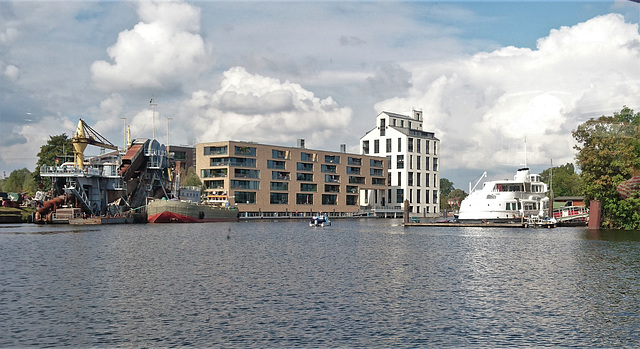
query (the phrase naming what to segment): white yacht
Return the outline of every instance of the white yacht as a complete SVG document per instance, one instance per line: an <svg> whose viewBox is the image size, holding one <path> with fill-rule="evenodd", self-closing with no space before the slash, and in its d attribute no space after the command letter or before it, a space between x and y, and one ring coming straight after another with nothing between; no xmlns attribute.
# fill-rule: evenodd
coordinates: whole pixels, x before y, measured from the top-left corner
<svg viewBox="0 0 640 349"><path fill-rule="evenodd" d="M470 195L461 202L458 221L467 222L502 222L517 221L531 217L544 218L548 216L549 200L545 193L548 189L547 184L543 183L538 174L531 174L529 168L520 168L512 180L508 179L483 182L482 188L475 190L470 190ZM486 171L481 178L486 176ZM476 184L480 184L480 179Z"/></svg>

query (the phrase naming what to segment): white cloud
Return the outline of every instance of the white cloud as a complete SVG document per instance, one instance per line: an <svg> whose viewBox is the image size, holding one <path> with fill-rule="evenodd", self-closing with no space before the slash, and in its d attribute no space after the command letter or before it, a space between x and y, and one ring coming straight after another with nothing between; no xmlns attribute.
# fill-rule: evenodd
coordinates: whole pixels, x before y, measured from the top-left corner
<svg viewBox="0 0 640 349"><path fill-rule="evenodd" d="M24 125L18 126L11 133L24 139L23 142L13 144L3 147L0 153L0 162L8 165L15 164L19 167L26 167L31 171L35 170L32 166L37 162L37 156L41 146L46 144L50 137L49 135L59 135L64 133L71 138L78 122L74 123L65 117L45 117L37 122ZM30 164L31 166L25 165Z"/></svg>
<svg viewBox="0 0 640 349"><path fill-rule="evenodd" d="M179 85L197 77L197 75L208 68L207 53L203 39L198 33L200 26L200 9L191 5L180 2L141 1L137 12L142 20L131 29L121 32L116 43L107 50L113 64L106 61L96 61L90 66L95 87L104 91L117 91L142 88L165 89Z"/></svg>
<svg viewBox="0 0 640 349"><path fill-rule="evenodd" d="M189 121L193 130L198 130L197 141L202 142L233 139L259 141L277 144L293 144L298 137L310 140L306 143L312 145L314 141L323 141L332 133L348 127L352 114L351 109L338 106L331 97L321 99L297 84L248 73L243 67L234 67L225 72L219 89L215 92L199 91L193 93L190 100L183 103L181 119Z"/></svg>
<svg viewBox="0 0 640 349"><path fill-rule="evenodd" d="M9 80L14 81L18 78L19 74L19 68L14 65L9 64L9 65L6 66L4 70L4 74Z"/></svg>
<svg viewBox="0 0 640 349"><path fill-rule="evenodd" d="M489 53L479 53L467 58L436 64L417 63L404 67L412 73L413 84L408 97L388 99L375 105L376 110L407 111L414 107L424 108L425 129L433 131L442 141L442 158L449 168L486 169L502 165L519 165L524 159L524 154L515 150L527 139L529 165L548 164L551 158L556 163L574 162L572 131L581 123L590 118L619 111L624 105L637 109L640 86L640 55L638 25L625 23L623 16L612 14L594 18L578 25L552 30L547 37L539 39L537 49L506 47Z"/></svg>

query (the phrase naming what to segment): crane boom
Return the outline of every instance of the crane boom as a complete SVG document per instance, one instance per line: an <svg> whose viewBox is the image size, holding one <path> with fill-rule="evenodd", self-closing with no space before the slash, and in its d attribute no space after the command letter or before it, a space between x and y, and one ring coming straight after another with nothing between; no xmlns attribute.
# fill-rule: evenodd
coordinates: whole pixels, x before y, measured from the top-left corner
<svg viewBox="0 0 640 349"><path fill-rule="evenodd" d="M119 149L117 147L93 129L83 120L79 118L79 122L75 133L72 139L74 150L74 159L76 167L82 169L84 166L84 158L83 154L86 147L89 144L100 147L115 150Z"/></svg>

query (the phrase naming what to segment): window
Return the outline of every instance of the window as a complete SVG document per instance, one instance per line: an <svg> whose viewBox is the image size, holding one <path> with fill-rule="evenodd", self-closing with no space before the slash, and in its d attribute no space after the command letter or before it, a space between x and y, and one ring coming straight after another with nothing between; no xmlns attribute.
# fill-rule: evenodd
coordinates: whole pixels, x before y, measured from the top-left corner
<svg viewBox="0 0 640 349"><path fill-rule="evenodd" d="M397 175L397 186L402 186L402 172L398 172Z"/></svg>
<svg viewBox="0 0 640 349"><path fill-rule="evenodd" d="M347 195L346 198L346 205L357 205L358 200L358 196L356 195Z"/></svg>
<svg viewBox="0 0 640 349"><path fill-rule="evenodd" d="M227 146L213 146L211 147L204 147L204 155L227 155Z"/></svg>
<svg viewBox="0 0 640 349"><path fill-rule="evenodd" d="M422 173L418 172L416 174L416 186L421 186L421 174Z"/></svg>
<svg viewBox="0 0 640 349"><path fill-rule="evenodd" d="M371 168L370 171L370 175L372 176L376 176L380 177L383 176L383 170L381 169Z"/></svg>
<svg viewBox="0 0 640 349"><path fill-rule="evenodd" d="M348 157L348 165L362 166L362 160L363 159L359 158Z"/></svg>
<svg viewBox="0 0 640 349"><path fill-rule="evenodd" d="M297 193L296 196L296 204L305 205L312 205L313 203L313 194L307 194Z"/></svg>
<svg viewBox="0 0 640 349"><path fill-rule="evenodd" d="M433 190L432 192L433 196L433 201L432 201L434 204L437 203L437 190ZM435 208L434 211L435 213Z"/></svg>
<svg viewBox="0 0 640 349"><path fill-rule="evenodd" d="M416 156L416 169L419 170L421 169L421 156Z"/></svg>
<svg viewBox="0 0 640 349"><path fill-rule="evenodd" d="M378 167L382 168L383 166L383 160L380 160L370 159L370 167Z"/></svg>
<svg viewBox="0 0 640 349"><path fill-rule="evenodd" d="M380 153L379 152L379 140L375 139L377 140L374 140L374 154Z"/></svg>
<svg viewBox="0 0 640 349"><path fill-rule="evenodd" d="M325 205L337 205L337 195L333 194L322 194L322 204Z"/></svg>
<svg viewBox="0 0 640 349"><path fill-rule="evenodd" d="M340 176L338 175L325 175L325 182L330 183L339 183L340 181Z"/></svg>
<svg viewBox="0 0 640 349"><path fill-rule="evenodd" d="M361 169L358 167L353 167L347 166L346 170L347 172L347 174L356 174L356 175L361 173Z"/></svg>
<svg viewBox="0 0 640 349"><path fill-rule="evenodd" d="M427 172L425 175L425 185L426 187L430 187L430 182L429 175Z"/></svg>
<svg viewBox="0 0 640 349"><path fill-rule="evenodd" d="M224 187L224 180L204 180L204 189L223 189Z"/></svg>
<svg viewBox="0 0 640 349"><path fill-rule="evenodd" d="M409 186L413 186L413 172L408 172L407 181L407 185Z"/></svg>
<svg viewBox="0 0 640 349"><path fill-rule="evenodd" d="M234 177L237 178L256 178L254 179L260 178L259 173L261 172L258 170L238 169L234 169Z"/></svg>
<svg viewBox="0 0 640 349"><path fill-rule="evenodd" d="M402 138L398 138L397 140L398 140L397 148L397 152L402 152Z"/></svg>
<svg viewBox="0 0 640 349"><path fill-rule="evenodd" d="M297 171L300 171L313 172L313 164L304 163L300 162L297 162Z"/></svg>
<svg viewBox="0 0 640 349"><path fill-rule="evenodd" d="M388 153L392 152L392 147L391 149L392 144L392 140L389 138L387 138L386 141L386 152Z"/></svg>
<svg viewBox="0 0 640 349"><path fill-rule="evenodd" d="M397 155L397 161L396 168L399 169L403 169L404 167L404 156L402 155Z"/></svg>
<svg viewBox="0 0 640 349"><path fill-rule="evenodd" d="M339 193L340 191L340 187L339 185L335 185L325 184L324 188L324 192L329 193Z"/></svg>
<svg viewBox="0 0 640 349"><path fill-rule="evenodd" d="M403 203L404 199L404 193L403 189L397 189L396 192L396 203Z"/></svg>
<svg viewBox="0 0 640 349"><path fill-rule="evenodd" d="M301 161L311 162L315 161L314 160L313 154L308 153L304 152L302 152L301 155Z"/></svg>
<svg viewBox="0 0 640 349"><path fill-rule="evenodd" d="M433 161L433 171L438 171L438 158L435 158L434 156Z"/></svg>
<svg viewBox="0 0 640 349"><path fill-rule="evenodd" d="M256 167L256 159L248 158L243 158L227 157L225 158L210 158L210 166L228 166L249 167Z"/></svg>
<svg viewBox="0 0 640 349"><path fill-rule="evenodd" d="M418 189L416 191L416 203L420 203L421 201L421 191L422 190Z"/></svg>
<svg viewBox="0 0 640 349"><path fill-rule="evenodd" d="M259 186L260 182L258 181L238 180L231 180L230 183L231 189L245 189L260 190Z"/></svg>
<svg viewBox="0 0 640 349"><path fill-rule="evenodd" d="M426 155L427 154L431 153L429 151L430 142L427 140L425 140Z"/></svg>
<svg viewBox="0 0 640 349"><path fill-rule="evenodd" d="M313 182L313 174L309 173L297 173L297 175L296 177L297 181L308 181Z"/></svg>
<svg viewBox="0 0 640 349"><path fill-rule="evenodd" d="M413 138L408 138L407 142L408 144L408 152L413 152L414 150L414 142Z"/></svg>
<svg viewBox="0 0 640 349"><path fill-rule="evenodd" d="M375 185L386 185L385 179L383 178L372 178L372 184Z"/></svg>
<svg viewBox="0 0 640 349"><path fill-rule="evenodd" d="M386 121L383 117L383 119L380 119L380 136L385 136L386 128Z"/></svg>
<svg viewBox="0 0 640 349"><path fill-rule="evenodd" d="M340 164L340 156L330 155L325 155L325 163L331 163Z"/></svg>
<svg viewBox="0 0 640 349"><path fill-rule="evenodd" d="M321 171L324 173L336 173L336 165L328 165L322 164L321 167Z"/></svg>
<svg viewBox="0 0 640 349"><path fill-rule="evenodd" d="M201 172L201 178L214 178L227 177L227 169L202 169Z"/></svg>
<svg viewBox="0 0 640 349"><path fill-rule="evenodd" d="M362 144L362 153L365 154L369 154L369 142L368 140L364 140Z"/></svg>
<svg viewBox="0 0 640 349"><path fill-rule="evenodd" d="M290 172L274 171L272 171L272 178L270 179L279 180L290 180Z"/></svg>
<svg viewBox="0 0 640 349"><path fill-rule="evenodd" d="M256 204L256 192L247 192L237 191L236 190L234 199L236 203Z"/></svg>
<svg viewBox="0 0 640 349"><path fill-rule="evenodd" d="M429 165L430 158L429 157L425 157L425 170L427 170L428 171L430 166Z"/></svg>
<svg viewBox="0 0 640 349"><path fill-rule="evenodd" d="M284 205L288 204L288 193L272 193L274 192L270 193L270 204L282 204Z"/></svg>
<svg viewBox="0 0 640 349"><path fill-rule="evenodd" d="M271 169L285 169L285 161L269 160L267 160L267 167Z"/></svg>
<svg viewBox="0 0 640 349"><path fill-rule="evenodd" d="M349 176L349 181L347 181L351 184L365 184L365 179L364 177L354 176Z"/></svg>
<svg viewBox="0 0 640 349"><path fill-rule="evenodd" d="M416 153L421 153L421 139L416 139Z"/></svg>
<svg viewBox="0 0 640 349"><path fill-rule="evenodd" d="M305 192L317 192L317 184L313 183L301 183L300 186L300 191Z"/></svg>
<svg viewBox="0 0 640 349"><path fill-rule="evenodd" d="M255 157L256 155L256 149L255 147L243 146L236 146L234 147L235 151L235 155L250 156Z"/></svg>
<svg viewBox="0 0 640 349"><path fill-rule="evenodd" d="M288 157L288 153L289 152L280 150L274 149L272 149L272 158L277 159L287 159Z"/></svg>
<svg viewBox="0 0 640 349"><path fill-rule="evenodd" d="M270 182L270 190L275 191L288 191L288 182Z"/></svg>
<svg viewBox="0 0 640 349"><path fill-rule="evenodd" d="M357 194L358 192L358 187L356 186L351 186L347 185L346 188L346 192L348 193Z"/></svg>

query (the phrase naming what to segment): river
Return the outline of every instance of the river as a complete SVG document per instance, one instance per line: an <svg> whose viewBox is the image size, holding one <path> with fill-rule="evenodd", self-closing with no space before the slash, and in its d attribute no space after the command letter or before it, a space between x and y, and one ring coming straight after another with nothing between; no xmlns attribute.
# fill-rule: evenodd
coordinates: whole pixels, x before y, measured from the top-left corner
<svg viewBox="0 0 640 349"><path fill-rule="evenodd" d="M640 347L640 232L589 231L583 228L534 229L403 227L398 219L335 220L332 227L312 228L300 221L94 226L72 226L0 225L0 347L327 347L520 347L525 346Z"/></svg>

